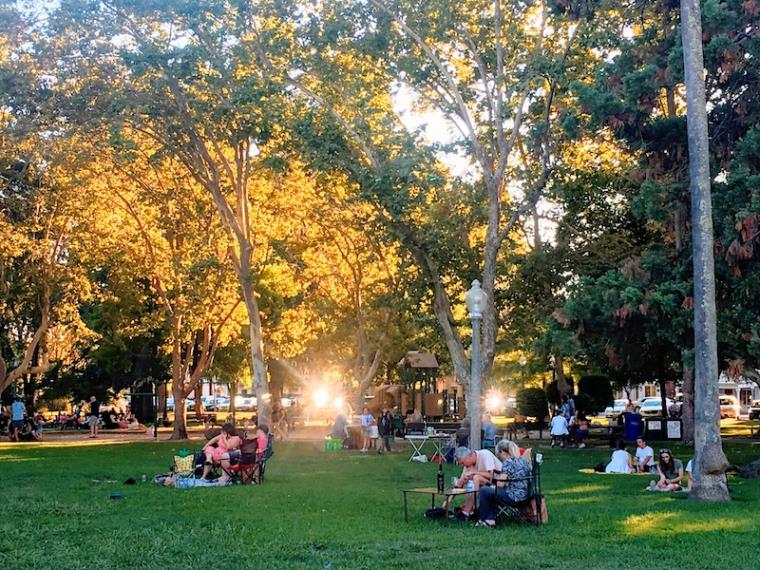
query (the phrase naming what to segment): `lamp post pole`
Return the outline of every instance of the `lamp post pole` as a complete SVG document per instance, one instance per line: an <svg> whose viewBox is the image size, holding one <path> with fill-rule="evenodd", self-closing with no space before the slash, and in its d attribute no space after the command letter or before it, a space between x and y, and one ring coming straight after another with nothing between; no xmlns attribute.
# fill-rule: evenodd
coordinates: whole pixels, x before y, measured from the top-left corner
<svg viewBox="0 0 760 570"><path fill-rule="evenodd" d="M466 302L471 319L472 328L471 363L470 396L468 404L471 426L469 442L471 449L478 450L481 446L481 400L480 337L480 326L482 318L482 308L485 302L485 294L482 290L478 280L474 280L471 287L466 296Z"/></svg>

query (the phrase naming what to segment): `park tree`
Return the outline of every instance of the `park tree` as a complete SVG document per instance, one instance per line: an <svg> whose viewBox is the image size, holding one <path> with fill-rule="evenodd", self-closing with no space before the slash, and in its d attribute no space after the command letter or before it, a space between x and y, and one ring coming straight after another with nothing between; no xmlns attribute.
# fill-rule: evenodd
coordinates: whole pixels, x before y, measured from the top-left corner
<svg viewBox="0 0 760 570"><path fill-rule="evenodd" d="M270 412L261 307L261 274L255 263L271 253L262 227L266 203L270 195L292 190L296 201L298 179L281 170L276 155L267 152L281 134L275 120L283 111L283 94L269 82L265 72L257 67L250 51L241 48L243 40L254 31L254 4L219 1L195 5L179 1L157 3L125 1L111 2L61 2L52 24L62 64L56 73L66 76L71 89L70 112L84 128L108 128L121 137L134 139L137 133L176 161L211 198L229 245L227 254L235 272L248 316L252 374L261 419L268 420ZM271 173L268 187L261 180ZM265 214L278 218L271 208Z"/></svg>
<svg viewBox="0 0 760 570"><path fill-rule="evenodd" d="M693 305L691 269L689 168L682 46L677 1L630 4L628 8L623 39L617 41L617 49L598 70L594 82L573 85L582 110L578 126L592 124L594 132L610 132L629 149L636 165L628 170L628 184L634 189L623 198L643 230L637 251L630 252L644 265L660 267L652 275L663 289L681 294L683 307L689 312ZM739 30L753 30L758 25L754 3L730 2L705 2L703 29L707 96L710 110L708 117L711 132L710 157L714 175L713 186L720 199L715 201L715 249L719 256L717 264L718 348L721 367L739 375L743 369L752 374L753 309L748 288L752 288L754 269L753 257L744 246L746 238L751 244L751 217L753 199L742 181L747 168L743 149L753 149L751 130L756 120L747 110L757 104L755 92L745 87L756 79L755 48ZM662 322L663 334L680 347L680 374L684 389L684 430L687 441L693 437L693 327L679 319Z"/></svg>
<svg viewBox="0 0 760 570"><path fill-rule="evenodd" d="M61 139L50 116L52 85L44 76L44 60L35 49L35 35L15 7L3 2L0 6L0 393L17 380L39 382L57 360L72 358L86 329L79 317L76 304L90 295L88 280L78 263L87 255L86 237L81 220L91 211L87 202L78 192L71 165L77 162L76 149L68 141Z"/></svg>
<svg viewBox="0 0 760 570"><path fill-rule="evenodd" d="M100 231L121 233L113 237L127 264L136 288L147 280L155 297L158 310L145 315L154 322L165 322L166 351L169 355L172 387L175 409L172 439L187 438L185 408L186 398L194 391L212 364L217 349L234 340L240 331L241 307L238 286L229 265L227 236L221 227L209 196L186 171L169 156L162 156L160 149L144 140L117 139L115 134L111 141L113 153L100 152L101 160L91 162L89 186L93 199L100 200L104 211L110 203L115 213L107 219L94 221ZM104 140L97 148L108 148ZM134 271L135 266L143 268L139 273ZM142 246L135 251L134 243Z"/></svg>
<svg viewBox="0 0 760 570"><path fill-rule="evenodd" d="M315 290L312 301L321 317L324 328L310 351L332 353L333 361L350 371L352 390L351 402L355 409L361 410L367 390L387 363L404 353L413 327L408 313L412 306L406 285L412 269L404 266L397 243L389 242L377 217L370 206L350 195L355 191L345 179L329 180L330 192L324 194L325 202L314 214L311 223L313 233L303 254L304 271L302 276Z"/></svg>
<svg viewBox="0 0 760 570"><path fill-rule="evenodd" d="M681 0L681 29L683 45L687 114L690 183L692 218L692 243L694 272L695 408L695 447L693 497L704 500L729 500L729 495L725 473L728 463L722 448L720 432L719 376L715 285L714 244L708 127L704 78L704 64L700 4L695 0Z"/></svg>
<svg viewBox="0 0 760 570"><path fill-rule="evenodd" d="M580 74L594 59L585 42L591 28L587 16L568 15L542 2L441 2L423 4L370 2L341 6L329 4L304 10L301 26L286 26L279 21L258 27L255 40L262 64L281 76L283 83L317 107L340 129L345 141L333 146L330 167L344 169L358 183L360 195L382 212L387 228L414 259L430 290L431 305L443 335L455 374L462 384L469 385L469 366L461 330L464 315L459 302L472 277L479 276L488 297L483 322L483 371L487 379L491 374L498 335L496 298L504 244L512 242L513 234L550 184L558 146L566 139L555 127L563 113L570 75ZM394 109L394 96L413 100L419 112L429 112L453 130L447 148L428 145L420 133L407 131ZM468 163L472 182L456 181L438 162L437 151L460 151ZM299 57L283 61L267 56L266 41L274 36L295 46ZM451 230L446 239L446 249L437 238L443 230ZM437 204L446 204L435 218L430 215ZM463 252L460 258L448 252ZM345 151L349 157L338 160Z"/></svg>

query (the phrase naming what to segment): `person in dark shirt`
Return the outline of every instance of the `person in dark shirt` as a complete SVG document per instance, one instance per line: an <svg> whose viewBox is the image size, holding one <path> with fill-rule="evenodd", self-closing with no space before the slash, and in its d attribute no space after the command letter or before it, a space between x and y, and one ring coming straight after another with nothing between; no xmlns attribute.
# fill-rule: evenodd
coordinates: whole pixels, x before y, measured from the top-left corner
<svg viewBox="0 0 760 570"><path fill-rule="evenodd" d="M382 442L378 450L378 454L385 452L383 451L391 452L390 439L393 434L393 430L394 426L393 422L393 418L388 407L384 407L381 415L378 421L378 431L381 438Z"/></svg>
<svg viewBox="0 0 760 570"><path fill-rule="evenodd" d="M100 404L95 396L91 396L90 401L90 410L88 418L90 429L90 438L97 438L98 434L98 423L100 408Z"/></svg>

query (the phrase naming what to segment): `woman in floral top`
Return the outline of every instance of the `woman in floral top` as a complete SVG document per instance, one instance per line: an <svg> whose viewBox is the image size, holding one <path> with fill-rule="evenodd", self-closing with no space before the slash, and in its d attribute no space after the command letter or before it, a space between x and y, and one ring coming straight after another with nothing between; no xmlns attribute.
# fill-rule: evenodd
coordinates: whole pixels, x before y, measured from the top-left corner
<svg viewBox="0 0 760 570"><path fill-rule="evenodd" d="M521 502L527 498L528 486L528 477L530 477L530 467L527 461L521 457L518 445L512 441L502 440L496 446L497 455L503 462L501 473L493 475L496 487L490 486L481 488L479 493L480 507L480 519L478 526L495 527L497 501Z"/></svg>

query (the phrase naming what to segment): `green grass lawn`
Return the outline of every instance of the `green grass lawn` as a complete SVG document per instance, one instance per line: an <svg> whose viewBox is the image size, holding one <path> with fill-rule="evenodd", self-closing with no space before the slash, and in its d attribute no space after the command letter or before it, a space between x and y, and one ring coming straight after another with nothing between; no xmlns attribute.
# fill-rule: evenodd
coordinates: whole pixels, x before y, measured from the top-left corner
<svg viewBox="0 0 760 570"><path fill-rule="evenodd" d="M410 500L410 523L403 522L400 488L435 485L436 464L407 463L408 452L382 456L346 452L326 454L310 443L279 443L264 485L181 490L157 487L149 483L125 486L124 479L167 470L176 442L109 445L65 444L20 445L0 444L0 569L272 568L486 568L748 568L760 568L760 481L730 480L734 501L729 504L706 504L644 491L649 478L640 476L609 476L580 473L579 468L592 466L608 457L608 449L545 450L543 481L551 522L539 528L511 523L497 530L425 520L420 513L430 504L422 496ZM760 446L729 444L729 459L742 464L760 454ZM108 500L111 492L122 492L124 500ZM446 466L447 479L456 472L453 466Z"/></svg>

